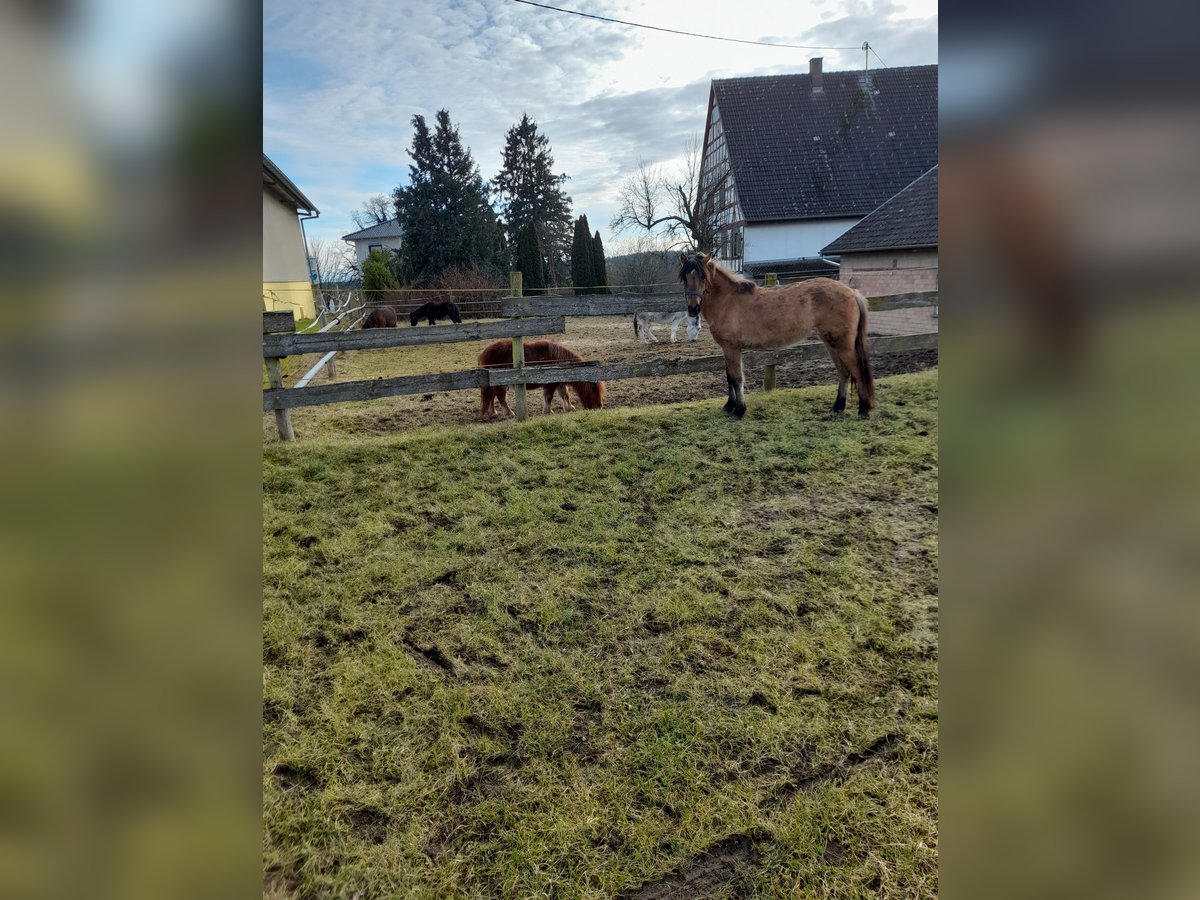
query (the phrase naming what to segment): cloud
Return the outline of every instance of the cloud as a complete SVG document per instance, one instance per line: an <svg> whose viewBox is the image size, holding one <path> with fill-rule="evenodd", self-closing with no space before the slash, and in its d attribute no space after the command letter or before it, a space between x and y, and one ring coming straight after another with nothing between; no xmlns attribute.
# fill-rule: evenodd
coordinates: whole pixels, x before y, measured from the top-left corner
<svg viewBox="0 0 1200 900"><path fill-rule="evenodd" d="M703 130L710 80L715 77L806 71L809 53L718 43L599 23L500 0L456 0L450 3L361 1L353 4L300 3L268 0L264 8L264 148L323 210L321 219L308 223L309 233L345 234L354 229L348 213L370 194L387 193L407 179L413 114L431 117L446 107L486 178L496 175L506 130L528 112L551 141L558 171L571 175L566 187L577 207L609 239L607 224L621 181L641 159L661 161L679 157L688 141ZM936 62L936 15L923 17L891 0L854 1L838 6L839 17L821 22L813 9L802 22L794 4L756 4L739 11L738 36L753 39L766 30L773 41L856 46L868 38L890 65ZM732 29L724 2L694 0L682 24L678 12L655 4L574 0L571 8L666 27L705 31ZM861 52L825 53L827 70L861 66Z"/></svg>

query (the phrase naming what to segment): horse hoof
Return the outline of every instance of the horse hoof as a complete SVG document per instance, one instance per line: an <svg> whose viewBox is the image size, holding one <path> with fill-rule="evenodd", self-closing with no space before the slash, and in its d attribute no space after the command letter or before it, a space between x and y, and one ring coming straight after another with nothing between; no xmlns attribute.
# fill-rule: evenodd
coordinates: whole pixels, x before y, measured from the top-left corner
<svg viewBox="0 0 1200 900"><path fill-rule="evenodd" d="M871 417L869 411L860 410L857 417L861 420L867 420Z"/></svg>

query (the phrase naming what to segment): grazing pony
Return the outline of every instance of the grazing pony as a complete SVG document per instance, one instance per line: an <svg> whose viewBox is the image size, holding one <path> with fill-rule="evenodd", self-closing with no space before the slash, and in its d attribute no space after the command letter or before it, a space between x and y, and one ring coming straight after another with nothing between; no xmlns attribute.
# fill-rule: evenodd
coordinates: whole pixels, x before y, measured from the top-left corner
<svg viewBox="0 0 1200 900"><path fill-rule="evenodd" d="M723 410L737 420L745 414L742 352L746 349L780 349L803 342L814 330L827 347L838 373L838 393L831 411L840 415L846 406L848 380L853 380L857 389L859 417L867 418L874 403L874 383L867 345L867 303L862 294L841 283L823 277L774 288L762 288L727 271L707 254L681 255L680 280L684 284L689 316L695 319L702 314L725 357L729 398Z"/></svg>
<svg viewBox="0 0 1200 900"><path fill-rule="evenodd" d="M428 319L429 325L434 325L439 318L448 318L456 324L461 324L462 320L459 310L455 303L451 301L432 301L422 305L412 312L410 316L410 324L415 327L420 319Z"/></svg>
<svg viewBox="0 0 1200 900"><path fill-rule="evenodd" d="M670 342L675 343L679 325L686 320L688 336L693 341L698 340L700 326L699 319L690 318L684 311L672 312L654 312L645 311L634 314L634 327L635 335L642 343L659 342L649 326L653 324L662 324L671 325Z"/></svg>
<svg viewBox="0 0 1200 900"><path fill-rule="evenodd" d="M366 315L361 326L362 329L393 327L397 327L398 321L397 314L393 308L389 306L372 308Z"/></svg>
<svg viewBox="0 0 1200 900"><path fill-rule="evenodd" d="M603 382L581 382L545 384L541 386L543 391L543 413L553 412L553 400L556 395L561 396L565 412L577 408L571 403L567 388L571 388L585 409L603 408L606 390ZM538 340L525 343L524 352L526 365L544 365L562 362L582 362L583 358L565 345L550 340ZM479 354L478 363L482 368L512 368L512 343L511 338L493 341ZM514 414L506 402L507 386L491 386L481 388L480 421L486 421L496 413L497 403L511 418Z"/></svg>

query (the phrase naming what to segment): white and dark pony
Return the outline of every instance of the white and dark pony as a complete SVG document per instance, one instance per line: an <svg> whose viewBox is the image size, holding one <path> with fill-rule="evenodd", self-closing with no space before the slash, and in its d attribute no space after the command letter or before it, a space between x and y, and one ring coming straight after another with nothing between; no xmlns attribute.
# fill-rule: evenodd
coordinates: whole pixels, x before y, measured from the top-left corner
<svg viewBox="0 0 1200 900"><path fill-rule="evenodd" d="M634 326L635 336L643 343L659 342L651 329L650 325L669 325L671 329L670 334L670 341L675 344L678 329L681 323L686 321L689 340L697 341L701 328L700 319L689 317L686 312L653 312L646 311L636 313L634 317Z"/></svg>

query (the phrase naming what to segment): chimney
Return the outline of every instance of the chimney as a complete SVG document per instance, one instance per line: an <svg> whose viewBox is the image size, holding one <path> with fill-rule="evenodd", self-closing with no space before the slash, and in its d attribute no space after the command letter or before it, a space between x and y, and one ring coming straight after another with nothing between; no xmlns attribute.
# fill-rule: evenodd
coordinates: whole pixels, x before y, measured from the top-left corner
<svg viewBox="0 0 1200 900"><path fill-rule="evenodd" d="M823 87L822 83L823 77L822 67L823 61L823 57L814 57L810 59L810 80L813 93L819 93L823 92Z"/></svg>

